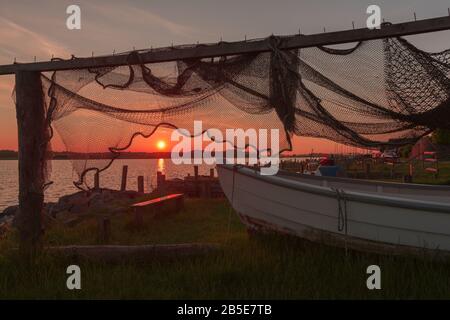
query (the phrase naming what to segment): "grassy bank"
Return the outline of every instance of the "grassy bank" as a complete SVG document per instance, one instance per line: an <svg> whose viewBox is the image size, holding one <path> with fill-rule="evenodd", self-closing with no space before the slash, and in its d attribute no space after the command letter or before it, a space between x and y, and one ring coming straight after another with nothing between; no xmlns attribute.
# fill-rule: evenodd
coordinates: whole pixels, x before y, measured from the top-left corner
<svg viewBox="0 0 450 320"><path fill-rule="evenodd" d="M143 230L133 230L130 216L119 215L112 220L112 244L176 243L189 242L212 242L222 244L222 251L197 257L140 263L127 261L117 264L108 264L49 257L44 255L34 265L24 265L11 249L16 245L15 235L11 234L5 239L0 241L0 299L17 298L81 298L208 299L222 298L235 299L272 298L276 299L319 298L450 298L450 267L445 263L410 258L388 257L357 253L345 254L345 250L327 247L287 237L269 236L250 238L234 213L230 214L226 200L187 200L185 211L177 215L158 219L147 219ZM50 225L46 237L47 244L57 245L98 243L95 220L89 219L72 228L64 227L55 222ZM80 265L82 272L82 290L70 291L66 289L66 267L74 263ZM373 264L380 265L382 273L382 290L369 291L366 287L366 267Z"/></svg>
<svg viewBox="0 0 450 320"><path fill-rule="evenodd" d="M409 163L407 159L402 159L393 166L380 162L370 162L370 173L366 174L365 167L367 162L355 161L350 164L347 169L347 173L349 177L366 179L365 178L397 182L402 182L404 176L409 174ZM439 161L438 165L439 171L437 176L433 173L427 172L425 168L430 167L435 168L437 165L415 160L413 162L413 183L425 184L450 185L450 161Z"/></svg>

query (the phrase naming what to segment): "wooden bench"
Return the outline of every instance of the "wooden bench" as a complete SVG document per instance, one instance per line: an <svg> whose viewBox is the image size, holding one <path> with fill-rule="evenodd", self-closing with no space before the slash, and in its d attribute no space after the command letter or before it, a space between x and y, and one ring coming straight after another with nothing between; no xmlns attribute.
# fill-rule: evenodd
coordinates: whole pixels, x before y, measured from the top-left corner
<svg viewBox="0 0 450 320"><path fill-rule="evenodd" d="M172 194L141 202L131 205L131 208L133 208L135 223L138 226L142 226L143 222L143 213L149 209L152 209L151 212L155 212L156 210L161 208L164 204L171 203L175 203L175 211L178 212L184 208L184 194L180 193Z"/></svg>

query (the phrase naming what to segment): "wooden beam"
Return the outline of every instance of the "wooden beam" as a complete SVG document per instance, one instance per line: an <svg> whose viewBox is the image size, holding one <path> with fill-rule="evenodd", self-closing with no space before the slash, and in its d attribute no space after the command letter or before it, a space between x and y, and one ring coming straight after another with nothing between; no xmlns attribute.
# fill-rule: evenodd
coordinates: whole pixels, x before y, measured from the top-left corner
<svg viewBox="0 0 450 320"><path fill-rule="evenodd" d="M450 17L445 17L435 18L389 25L383 25L381 29L370 30L366 28L309 35L297 35L282 37L280 49L292 49L353 42L391 37L404 36L446 30L450 30ZM270 51L269 43L267 39L233 42L223 42L216 44L202 45L184 48L165 48L145 51L138 54L135 62L152 63L171 61L194 58L205 58L250 53L257 53ZM81 69L99 67L106 67L126 65L130 64L130 58L128 54L120 54L97 57L81 58L64 61L54 61L31 63L23 63L0 66L0 75L13 74L18 71L35 71L42 72L73 69Z"/></svg>
<svg viewBox="0 0 450 320"><path fill-rule="evenodd" d="M45 118L45 110L44 99L41 80L41 76L39 72L20 71L16 73L16 112L18 129L19 167L19 213L17 219L17 223L20 234L20 247L27 255L31 255L41 248L42 244L43 226L43 215L44 197L43 188L45 181L45 155L47 147L47 130Z"/></svg>

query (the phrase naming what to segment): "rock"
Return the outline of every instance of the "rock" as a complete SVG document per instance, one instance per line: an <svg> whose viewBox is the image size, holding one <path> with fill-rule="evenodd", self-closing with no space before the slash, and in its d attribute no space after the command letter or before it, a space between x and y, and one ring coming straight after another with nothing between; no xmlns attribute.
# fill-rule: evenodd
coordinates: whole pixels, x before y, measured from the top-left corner
<svg viewBox="0 0 450 320"><path fill-rule="evenodd" d="M6 233L11 227L13 223L15 217L18 211L18 205L14 206L11 206L6 208L0 215L0 239L3 238Z"/></svg>
<svg viewBox="0 0 450 320"><path fill-rule="evenodd" d="M69 207L75 204L85 203L89 201L89 194L85 192L81 191L76 193L69 195L64 196L59 199L58 204L62 207Z"/></svg>
<svg viewBox="0 0 450 320"><path fill-rule="evenodd" d="M89 211L89 207L87 203L79 203L81 204L76 204L72 205L68 211L72 213L79 214L86 212L88 209Z"/></svg>
<svg viewBox="0 0 450 320"><path fill-rule="evenodd" d="M0 215L0 219L4 217L10 216L14 216L17 213L19 206L17 205L13 206L11 206L6 208Z"/></svg>
<svg viewBox="0 0 450 320"><path fill-rule="evenodd" d="M59 212L59 208L58 208L56 203L50 202L44 204L44 213L49 216L51 216L55 218L57 213Z"/></svg>
<svg viewBox="0 0 450 320"><path fill-rule="evenodd" d="M10 222L1 222L0 225L0 239L4 238L6 234L10 228Z"/></svg>
<svg viewBox="0 0 450 320"><path fill-rule="evenodd" d="M50 202L45 204L44 209L44 213L55 218L59 213L68 212L76 214L81 214L86 212L91 209L98 210L105 209L112 212L124 210L121 208L117 208L117 201L126 201L140 197L145 194L134 191L122 191L107 189L101 189L97 190L93 190L89 192L80 191L73 194L62 196L56 203ZM5 209L0 215L0 223L4 221L5 218L10 216L13 217L17 214L18 206L11 206Z"/></svg>

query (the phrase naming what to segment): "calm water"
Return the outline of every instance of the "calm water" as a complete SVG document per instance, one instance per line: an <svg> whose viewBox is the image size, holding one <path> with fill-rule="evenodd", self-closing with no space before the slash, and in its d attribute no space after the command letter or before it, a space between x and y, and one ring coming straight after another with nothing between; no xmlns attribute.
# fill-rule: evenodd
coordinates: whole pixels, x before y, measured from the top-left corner
<svg viewBox="0 0 450 320"><path fill-rule="evenodd" d="M174 165L170 159L125 159L121 160L116 160L110 168L101 174L100 179L100 185L105 188L120 189L122 165L128 165L128 172L127 189L132 190L137 190L137 177L140 175L144 176L144 183L146 191L151 191L156 185L156 174L157 170L165 172L167 178L183 178L189 173L193 175L193 166L189 165ZM73 181L78 180L78 176L73 172L71 161L67 160L54 160L51 164L52 172L51 179L54 183L46 190L45 197L46 202L55 202L63 195L74 193L79 190L73 185ZM0 212L6 207L17 204L18 192L18 161L14 160L0 160ZM202 165L199 168L199 174L209 175L209 171L212 166Z"/></svg>

